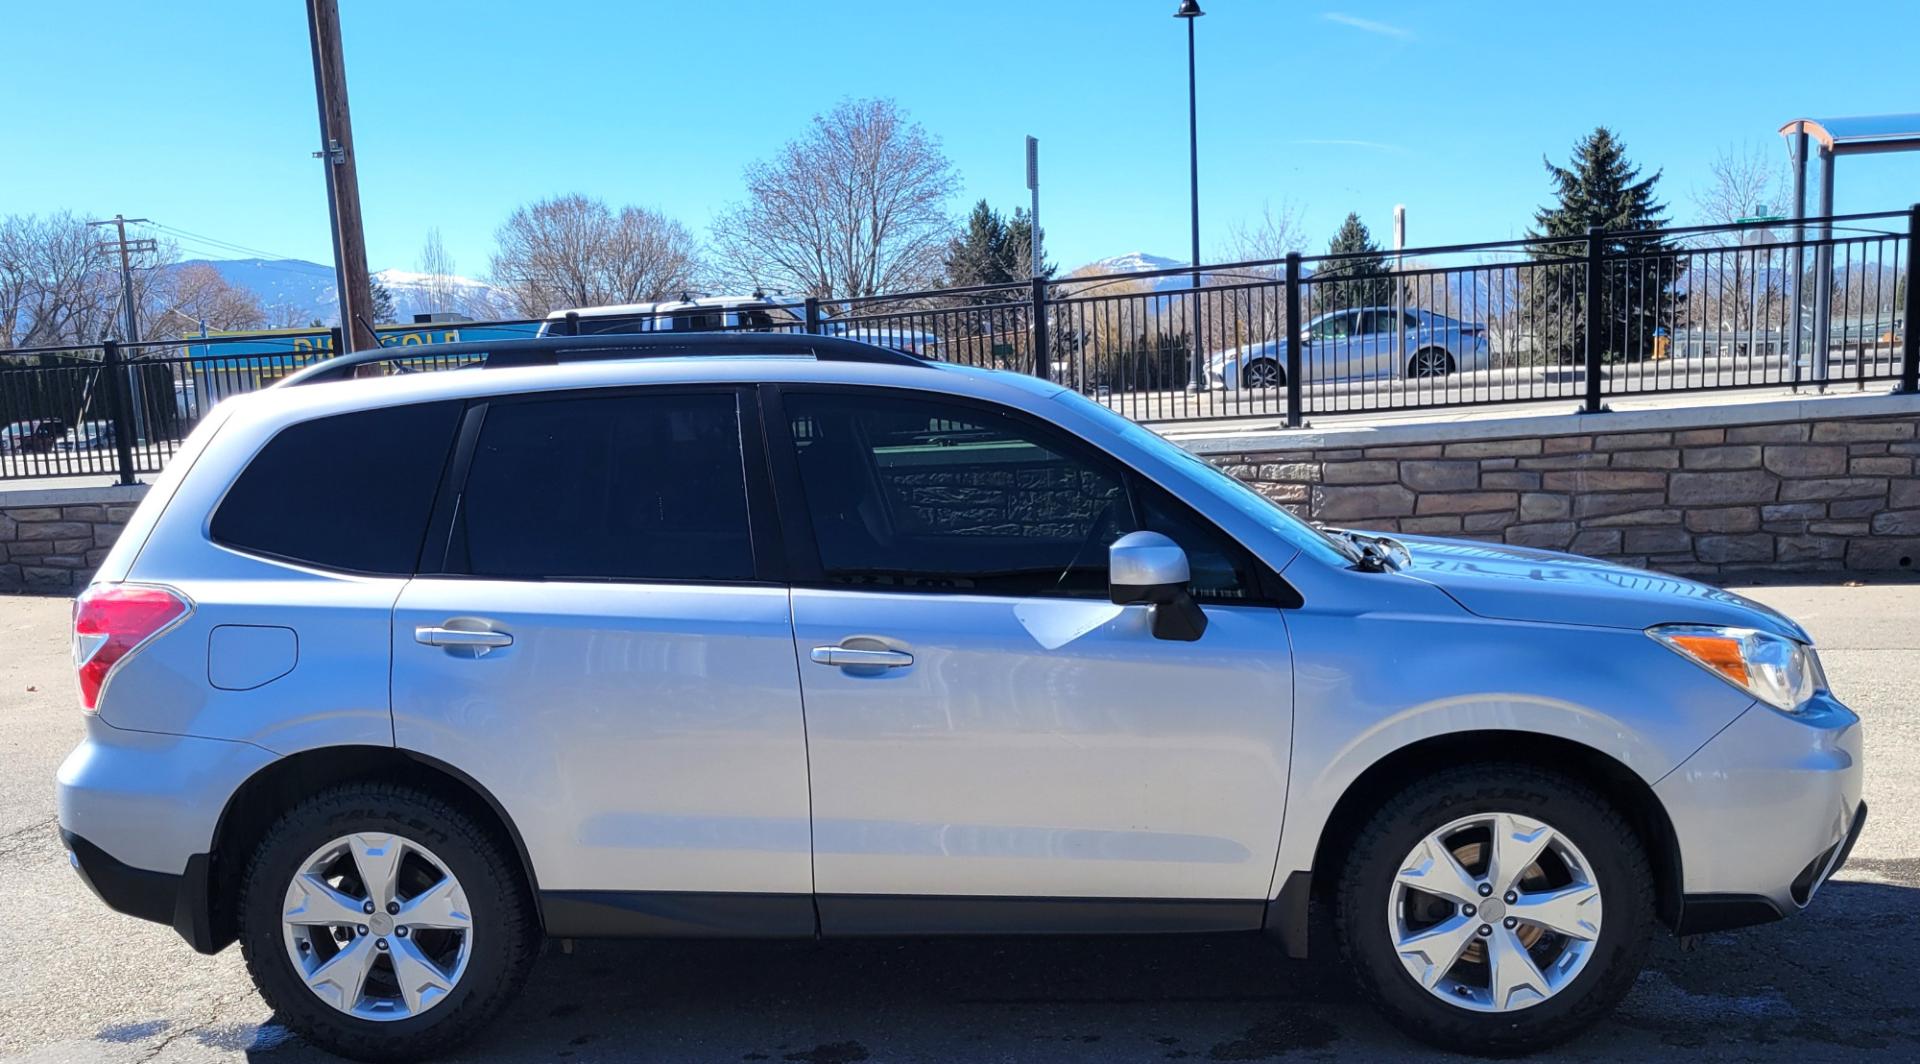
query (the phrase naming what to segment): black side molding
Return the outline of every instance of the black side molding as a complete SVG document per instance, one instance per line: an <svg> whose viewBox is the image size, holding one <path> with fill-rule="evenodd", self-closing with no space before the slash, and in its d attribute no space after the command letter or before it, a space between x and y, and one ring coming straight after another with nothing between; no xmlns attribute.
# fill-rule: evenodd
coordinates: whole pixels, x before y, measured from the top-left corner
<svg viewBox="0 0 1920 1064"><path fill-rule="evenodd" d="M81 878L102 901L115 911L172 927L199 953L214 954L232 941L216 938L212 928L209 893L209 854L193 854L180 875L136 868L119 861L88 840L62 828L60 835Z"/></svg>
<svg viewBox="0 0 1920 1064"><path fill-rule="evenodd" d="M822 934L826 936L959 935L1045 935L1251 932L1261 928L1266 903L1262 900L1080 898L824 894L817 897Z"/></svg>
<svg viewBox="0 0 1920 1064"><path fill-rule="evenodd" d="M817 921L811 894L567 890L541 890L539 900L546 934L556 937L675 938L810 938L816 935Z"/></svg>

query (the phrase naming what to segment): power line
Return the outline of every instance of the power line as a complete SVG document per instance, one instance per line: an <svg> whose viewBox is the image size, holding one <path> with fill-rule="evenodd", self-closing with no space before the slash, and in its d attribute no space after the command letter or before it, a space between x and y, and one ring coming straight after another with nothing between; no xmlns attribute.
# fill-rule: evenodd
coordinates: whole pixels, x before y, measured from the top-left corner
<svg viewBox="0 0 1920 1064"><path fill-rule="evenodd" d="M302 261L298 256L246 245L156 222L150 224L154 228L173 235L190 239L199 243L263 258L282 260Z"/></svg>

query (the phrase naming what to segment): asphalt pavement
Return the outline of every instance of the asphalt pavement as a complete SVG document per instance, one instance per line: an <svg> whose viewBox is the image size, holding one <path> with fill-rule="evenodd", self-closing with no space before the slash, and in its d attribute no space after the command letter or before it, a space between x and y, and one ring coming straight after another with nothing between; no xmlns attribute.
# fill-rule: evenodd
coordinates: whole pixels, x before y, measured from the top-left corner
<svg viewBox="0 0 1920 1064"><path fill-rule="evenodd" d="M1394 1032L1360 1003L1331 962L1290 962L1256 938L1150 938L808 943L581 942L570 954L550 943L522 997L479 1040L448 1059L579 1064L602 1061L951 1062L1378 1061L1442 1059ZM1704 937L1690 952L1663 938L1646 972L1615 1016L1550 1056L1552 1060L1835 1061L1920 1059L1920 782L1920 583L1741 588L1803 621L1816 637L1836 691L1865 717L1870 821L1848 866L1806 913L1779 924ZM248 1058L279 1064L332 1059L289 1036L254 995L236 948L210 958L195 954L169 929L108 912L69 870L54 831L53 771L82 733L67 656L65 599L0 597L0 1060L45 1062L225 1062Z"/></svg>

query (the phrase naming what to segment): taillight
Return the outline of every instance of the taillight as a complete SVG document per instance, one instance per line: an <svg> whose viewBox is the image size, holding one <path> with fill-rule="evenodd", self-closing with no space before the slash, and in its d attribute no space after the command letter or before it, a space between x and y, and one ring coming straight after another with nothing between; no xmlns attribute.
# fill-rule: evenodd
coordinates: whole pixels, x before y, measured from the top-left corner
<svg viewBox="0 0 1920 1064"><path fill-rule="evenodd" d="M152 585L124 584L102 584L91 587L75 601L72 648L84 709L95 711L102 687L115 666L187 614L192 606L184 596L168 588Z"/></svg>

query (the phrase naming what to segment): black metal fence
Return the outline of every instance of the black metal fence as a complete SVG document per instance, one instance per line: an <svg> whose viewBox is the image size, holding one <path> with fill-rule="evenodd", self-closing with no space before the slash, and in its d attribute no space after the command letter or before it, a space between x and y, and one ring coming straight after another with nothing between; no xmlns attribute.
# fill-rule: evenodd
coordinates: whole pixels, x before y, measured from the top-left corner
<svg viewBox="0 0 1920 1064"><path fill-rule="evenodd" d="M624 319L585 315L551 323L553 332L740 329L836 335L901 348L936 360L1039 374L1145 422L1254 417L1296 427L1310 416L1557 401L1598 413L1610 397L1764 387L1859 388L1885 380L1910 393L1918 387L1912 262L1920 216L1912 211L1630 233L1602 232L1408 250L1399 254L1300 256L1202 267L1197 287L1190 267L848 299L767 300L746 309L695 307ZM263 387L340 349L338 330L0 351L0 478L113 474L126 481L161 468L199 417L223 397ZM398 372L451 368L433 344L532 335L541 321L510 321L382 327Z"/></svg>

